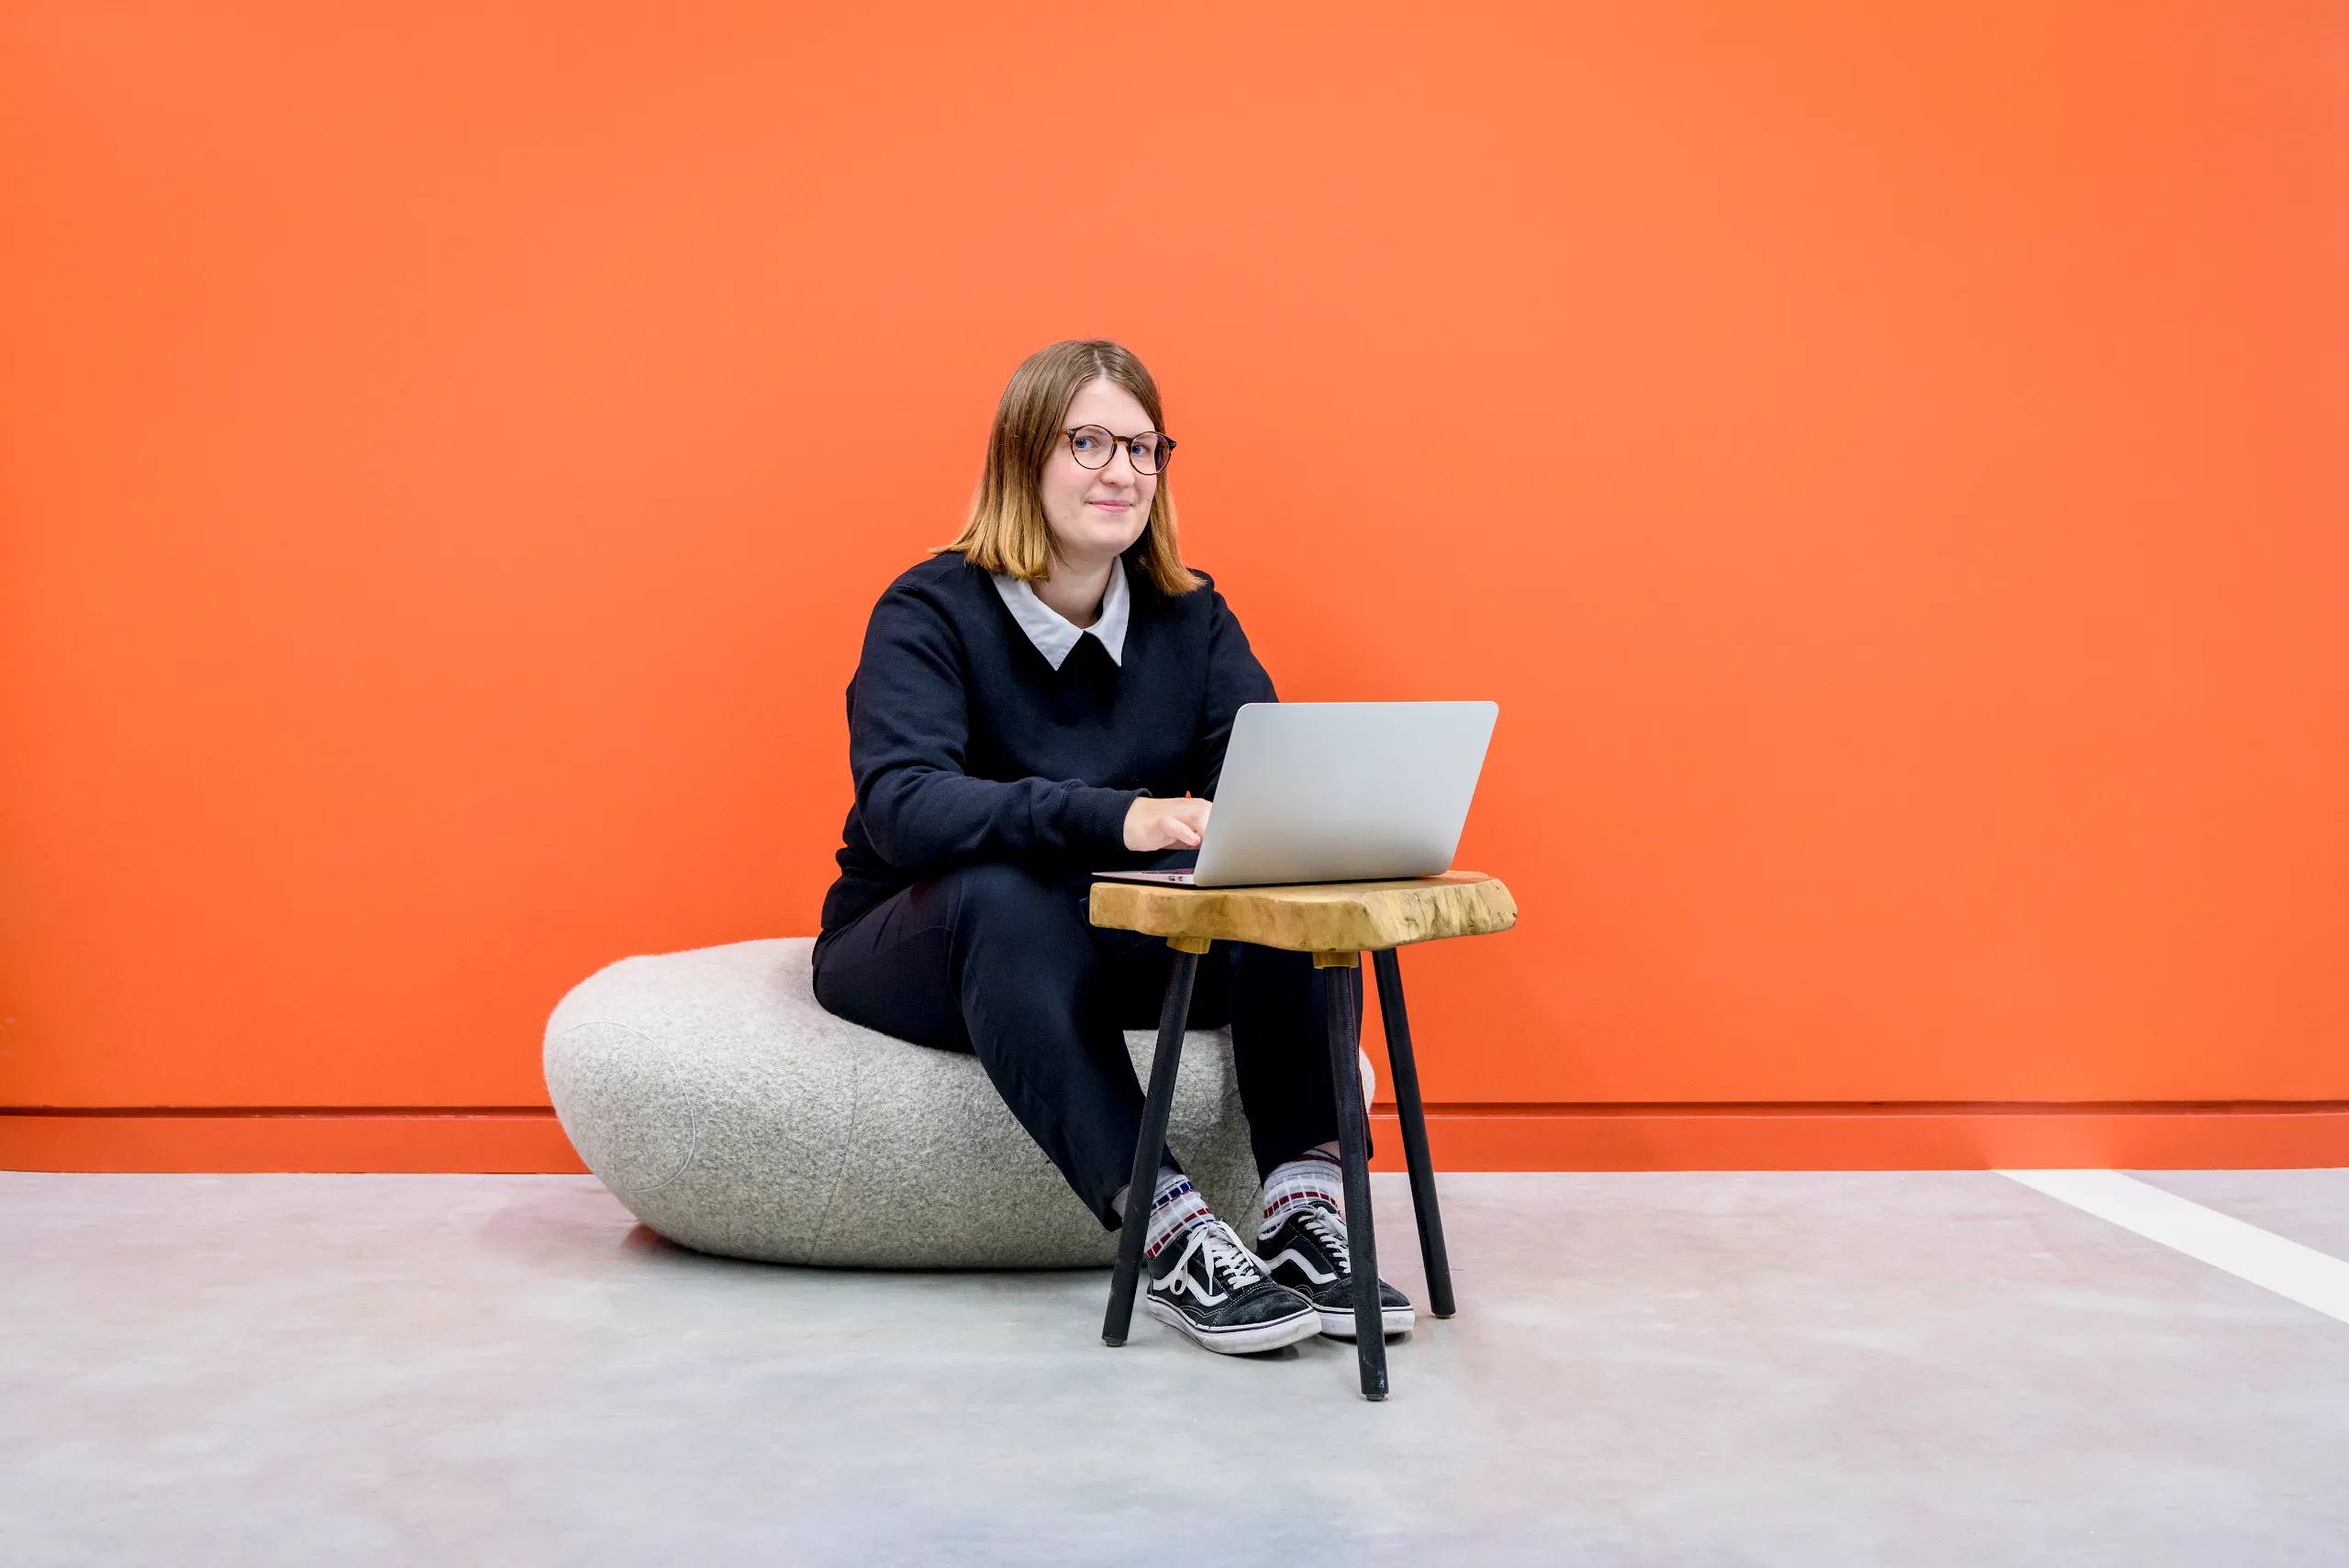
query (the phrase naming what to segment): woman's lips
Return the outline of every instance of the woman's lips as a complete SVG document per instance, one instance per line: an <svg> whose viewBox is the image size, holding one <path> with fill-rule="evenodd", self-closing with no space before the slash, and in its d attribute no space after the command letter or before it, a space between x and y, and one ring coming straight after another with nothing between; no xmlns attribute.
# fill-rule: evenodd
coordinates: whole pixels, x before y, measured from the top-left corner
<svg viewBox="0 0 2349 1568"><path fill-rule="evenodd" d="M1132 503L1121 501L1093 501L1088 504L1103 510L1119 512L1125 512L1132 509Z"/></svg>

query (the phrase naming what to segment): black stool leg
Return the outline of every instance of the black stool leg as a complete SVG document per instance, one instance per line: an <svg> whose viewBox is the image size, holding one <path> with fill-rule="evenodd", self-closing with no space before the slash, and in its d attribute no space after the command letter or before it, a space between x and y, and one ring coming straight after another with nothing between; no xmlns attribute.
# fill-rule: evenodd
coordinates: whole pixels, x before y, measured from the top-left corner
<svg viewBox="0 0 2349 1568"><path fill-rule="evenodd" d="M1133 1161L1112 1284L1102 1336L1107 1346L1122 1346L1130 1329L1144 1241L1165 1137L1198 957L1198 953L1177 950L1163 1002L1158 1039Z"/></svg>
<svg viewBox="0 0 2349 1568"><path fill-rule="evenodd" d="M1452 1318L1455 1309L1416 1064L1411 1043L1397 955L1392 949L1373 955L1397 1103L1432 1315L1439 1319Z"/></svg>
<svg viewBox="0 0 2349 1568"><path fill-rule="evenodd" d="M1366 1400L1383 1400L1388 1391L1367 1157L1367 1130L1357 1056L1354 1003L1360 994L1352 966L1330 965L1321 969L1332 1073L1338 1099L1342 1179L1349 1245L1353 1273L1353 1300L1361 1391Z"/></svg>

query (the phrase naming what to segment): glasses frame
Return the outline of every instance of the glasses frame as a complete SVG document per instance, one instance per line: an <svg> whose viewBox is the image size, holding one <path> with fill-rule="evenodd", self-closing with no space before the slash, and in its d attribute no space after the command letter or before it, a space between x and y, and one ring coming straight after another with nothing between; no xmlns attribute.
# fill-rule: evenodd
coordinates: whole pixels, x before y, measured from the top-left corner
<svg viewBox="0 0 2349 1568"><path fill-rule="evenodd" d="M1108 468L1120 447L1124 449L1130 467L1136 473L1154 477L1164 473L1178 443L1163 431L1152 428L1129 436L1119 436L1101 426L1089 424L1064 429L1060 433L1069 444L1072 460L1090 473ZM1110 441L1109 453L1097 464L1085 464L1073 447L1074 437L1081 431L1098 431ZM1134 445L1144 435L1155 436L1159 441L1160 460L1156 468L1143 468Z"/></svg>

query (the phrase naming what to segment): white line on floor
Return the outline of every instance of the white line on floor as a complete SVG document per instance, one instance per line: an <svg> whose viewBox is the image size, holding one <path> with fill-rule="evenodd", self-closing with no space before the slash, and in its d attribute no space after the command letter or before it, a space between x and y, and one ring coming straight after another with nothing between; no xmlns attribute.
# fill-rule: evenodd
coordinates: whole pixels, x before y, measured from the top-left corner
<svg viewBox="0 0 2349 1568"><path fill-rule="evenodd" d="M2012 1180L2337 1319L2349 1323L2349 1263L2115 1171L2090 1169L2000 1171Z"/></svg>

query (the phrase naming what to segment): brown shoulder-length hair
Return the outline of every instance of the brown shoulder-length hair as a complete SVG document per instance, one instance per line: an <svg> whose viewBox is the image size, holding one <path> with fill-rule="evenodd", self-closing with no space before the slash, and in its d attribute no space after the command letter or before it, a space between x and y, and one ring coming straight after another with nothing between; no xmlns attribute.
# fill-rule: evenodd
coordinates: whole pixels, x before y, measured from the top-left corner
<svg viewBox="0 0 2349 1568"><path fill-rule="evenodd" d="M1153 378L1137 357L1114 340L1094 339L1058 342L1031 354L1013 373L1001 397L989 438L984 472L961 535L942 550L960 552L975 567L1032 583L1049 578L1052 557L1052 539L1038 491L1042 470L1062 438L1066 413L1076 393L1092 380L1105 380L1134 395L1156 428L1164 428L1161 401ZM1180 558L1174 506L1165 474L1159 476L1144 533L1130 553L1156 587L1168 595L1185 594L1204 584Z"/></svg>

